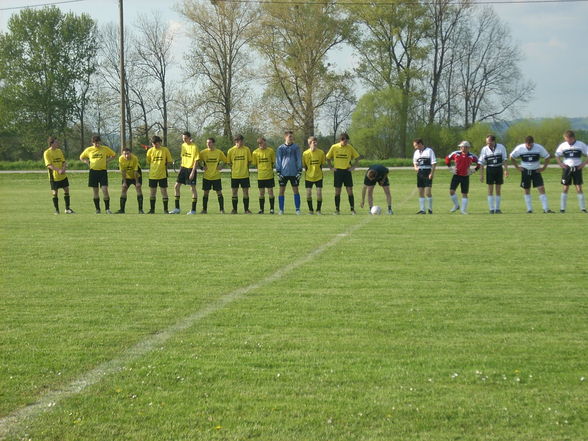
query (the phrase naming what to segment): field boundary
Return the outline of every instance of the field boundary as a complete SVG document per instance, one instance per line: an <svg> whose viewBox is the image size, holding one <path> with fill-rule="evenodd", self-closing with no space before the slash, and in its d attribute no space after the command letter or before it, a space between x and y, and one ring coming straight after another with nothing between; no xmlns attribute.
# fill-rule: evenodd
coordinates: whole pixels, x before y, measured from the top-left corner
<svg viewBox="0 0 588 441"><path fill-rule="evenodd" d="M278 269L259 281L234 290L228 293L192 314L153 335L148 336L123 352L116 358L101 364L58 389L51 390L39 397L35 403L18 409L0 419L0 439L4 439L10 434L18 430L22 425L43 413L49 411L60 402L82 392L87 388L96 384L106 377L121 371L126 365L155 350L160 347L177 334L188 329L209 316L223 309L228 305L239 300L249 293L274 282L307 263L348 237L372 220L372 216L357 219L363 219L345 230L337 233L329 240L298 259Z"/></svg>

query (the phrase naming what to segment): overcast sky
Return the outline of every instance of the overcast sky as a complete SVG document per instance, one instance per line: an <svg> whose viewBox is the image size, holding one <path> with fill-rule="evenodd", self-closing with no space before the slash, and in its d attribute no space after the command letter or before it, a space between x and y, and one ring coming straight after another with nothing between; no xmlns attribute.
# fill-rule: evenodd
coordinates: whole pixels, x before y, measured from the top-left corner
<svg viewBox="0 0 588 441"><path fill-rule="evenodd" d="M555 116L576 117L588 117L588 50L585 45L588 40L588 0L570 3L500 4L493 5L497 13L510 27L514 40L519 43L524 56L521 66L526 78L531 79L536 85L534 98L521 112L521 117L551 117ZM182 17L174 10L174 5L178 4L178 0L124 0L125 18L128 25L132 25L138 14L156 12L170 22L181 32L183 27ZM58 5L62 10L77 13L87 12L101 24L118 21L118 0L82 0L76 2ZM0 0L0 9L50 3L54 0ZM20 10L0 10L0 30L6 31L9 17ZM177 38L178 60L187 48L186 38Z"/></svg>

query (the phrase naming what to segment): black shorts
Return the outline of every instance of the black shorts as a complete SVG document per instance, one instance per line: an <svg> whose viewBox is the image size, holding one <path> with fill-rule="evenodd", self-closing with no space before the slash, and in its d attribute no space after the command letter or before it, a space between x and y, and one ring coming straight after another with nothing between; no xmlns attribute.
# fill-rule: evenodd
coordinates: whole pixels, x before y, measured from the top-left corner
<svg viewBox="0 0 588 441"><path fill-rule="evenodd" d="M210 180L203 178L202 181L203 182L202 186L202 190L205 191L209 191L211 188L215 191L222 191L222 183L221 179L214 180Z"/></svg>
<svg viewBox="0 0 588 441"><path fill-rule="evenodd" d="M68 178L59 181L55 181L51 178L50 183L51 190L55 191L61 188L65 189L65 188L69 187L69 183Z"/></svg>
<svg viewBox="0 0 588 441"><path fill-rule="evenodd" d="M469 192L469 176L465 176L453 175L450 186L450 190L456 190L460 185L461 187L461 193L466 194Z"/></svg>
<svg viewBox="0 0 588 441"><path fill-rule="evenodd" d="M350 170L344 169L335 169L334 176L334 188L340 188L344 185L346 187L353 187L353 183L352 174Z"/></svg>
<svg viewBox="0 0 588 441"><path fill-rule="evenodd" d="M250 188L250 178L231 178L231 187L232 189L239 188L239 186L242 188Z"/></svg>
<svg viewBox="0 0 588 441"><path fill-rule="evenodd" d="M189 168L181 167L179 172L177 178L176 182L181 184L188 185L192 186L197 184L196 183L197 174L195 171L194 175L194 179L190 180L189 177L193 169Z"/></svg>
<svg viewBox="0 0 588 441"><path fill-rule="evenodd" d="M489 185L503 185L504 179L503 166L497 167L486 167L486 183Z"/></svg>
<svg viewBox="0 0 588 441"><path fill-rule="evenodd" d="M318 188L323 188L323 179L321 179L317 181L313 181L305 180L305 188L311 188L314 186L316 186Z"/></svg>
<svg viewBox="0 0 588 441"><path fill-rule="evenodd" d="M520 183L521 188L526 189L531 188L532 183L533 188L540 187L544 186L543 178L541 173L536 170L531 170L523 169L521 173L521 185Z"/></svg>
<svg viewBox="0 0 588 441"><path fill-rule="evenodd" d="M561 183L565 186L569 186L573 183L575 185L582 185L583 183L582 169L578 169L575 167L568 167L562 170L562 176Z"/></svg>
<svg viewBox="0 0 588 441"><path fill-rule="evenodd" d="M275 186L275 180L273 177L271 179L267 179L259 180L258 178L258 188L274 188Z"/></svg>
<svg viewBox="0 0 588 441"><path fill-rule="evenodd" d="M168 186L168 179L166 178L162 178L164 179L149 179L149 187L152 188L157 188L158 186L161 188L167 188Z"/></svg>
<svg viewBox="0 0 588 441"><path fill-rule="evenodd" d="M433 169L419 169L417 173L417 188L421 188L432 187L432 179L429 179L429 175L431 174L432 170Z"/></svg>
<svg viewBox="0 0 588 441"><path fill-rule="evenodd" d="M279 187L283 187L287 186L287 183L290 182L292 187L298 187L299 185L299 180L300 179L295 176L281 176L279 179Z"/></svg>
<svg viewBox="0 0 588 441"><path fill-rule="evenodd" d="M90 169L89 173L88 182L88 187L96 188L99 187L108 186L108 177L107 170L94 170Z"/></svg>
<svg viewBox="0 0 588 441"><path fill-rule="evenodd" d="M388 177L387 173L386 176L380 180L372 180L368 179L367 174L366 174L364 178L364 185L369 187L374 186L378 183L382 186L390 186Z"/></svg>
<svg viewBox="0 0 588 441"><path fill-rule="evenodd" d="M132 185L138 186L137 185L137 184L142 185L142 176L138 176L140 177L137 179L133 179L123 178L122 181L122 185L128 187L129 187Z"/></svg>

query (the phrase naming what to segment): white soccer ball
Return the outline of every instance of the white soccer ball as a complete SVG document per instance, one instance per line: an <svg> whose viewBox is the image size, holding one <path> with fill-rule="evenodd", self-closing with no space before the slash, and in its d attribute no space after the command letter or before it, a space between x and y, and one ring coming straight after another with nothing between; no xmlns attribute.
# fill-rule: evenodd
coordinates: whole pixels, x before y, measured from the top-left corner
<svg viewBox="0 0 588 441"><path fill-rule="evenodd" d="M380 215L382 211L381 207L376 205L371 208L370 213L373 215Z"/></svg>

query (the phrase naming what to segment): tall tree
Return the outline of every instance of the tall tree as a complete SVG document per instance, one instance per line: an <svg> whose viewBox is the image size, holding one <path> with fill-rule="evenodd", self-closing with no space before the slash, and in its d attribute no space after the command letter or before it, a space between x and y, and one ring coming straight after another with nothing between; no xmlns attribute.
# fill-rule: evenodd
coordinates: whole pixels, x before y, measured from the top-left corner
<svg viewBox="0 0 588 441"><path fill-rule="evenodd" d="M317 116L320 111L343 85L345 75L335 73L332 65L328 63L327 56L332 49L346 40L349 36L352 29L351 23L332 0L325 0L301 4L297 2L267 3L262 4L262 17L257 26L254 45L264 57L267 62L266 96L271 96L278 105L280 114L278 120L294 123L296 129L301 129L306 137L315 134Z"/></svg>
<svg viewBox="0 0 588 441"><path fill-rule="evenodd" d="M76 85L83 82L88 70L87 59L95 57L96 46L93 42L95 23L88 15L63 14L56 6L42 9L27 9L11 17L8 24L8 32L0 35L0 79L2 99L0 103L3 107L0 112L9 115L6 119L11 127L27 141L24 145L37 146L40 140L50 134L57 134L64 137L67 127L73 121L76 107L79 103ZM33 156L36 151L31 148L25 155Z"/></svg>
<svg viewBox="0 0 588 441"><path fill-rule="evenodd" d="M247 92L247 84L249 60L246 55L247 46L253 37L249 27L258 20L258 9L252 6L233 2L213 1L209 4L202 3L195 0L184 0L180 12L192 25L189 35L192 41L192 47L186 67L188 74L202 82L201 97L219 122L225 137L232 140L233 122Z"/></svg>

